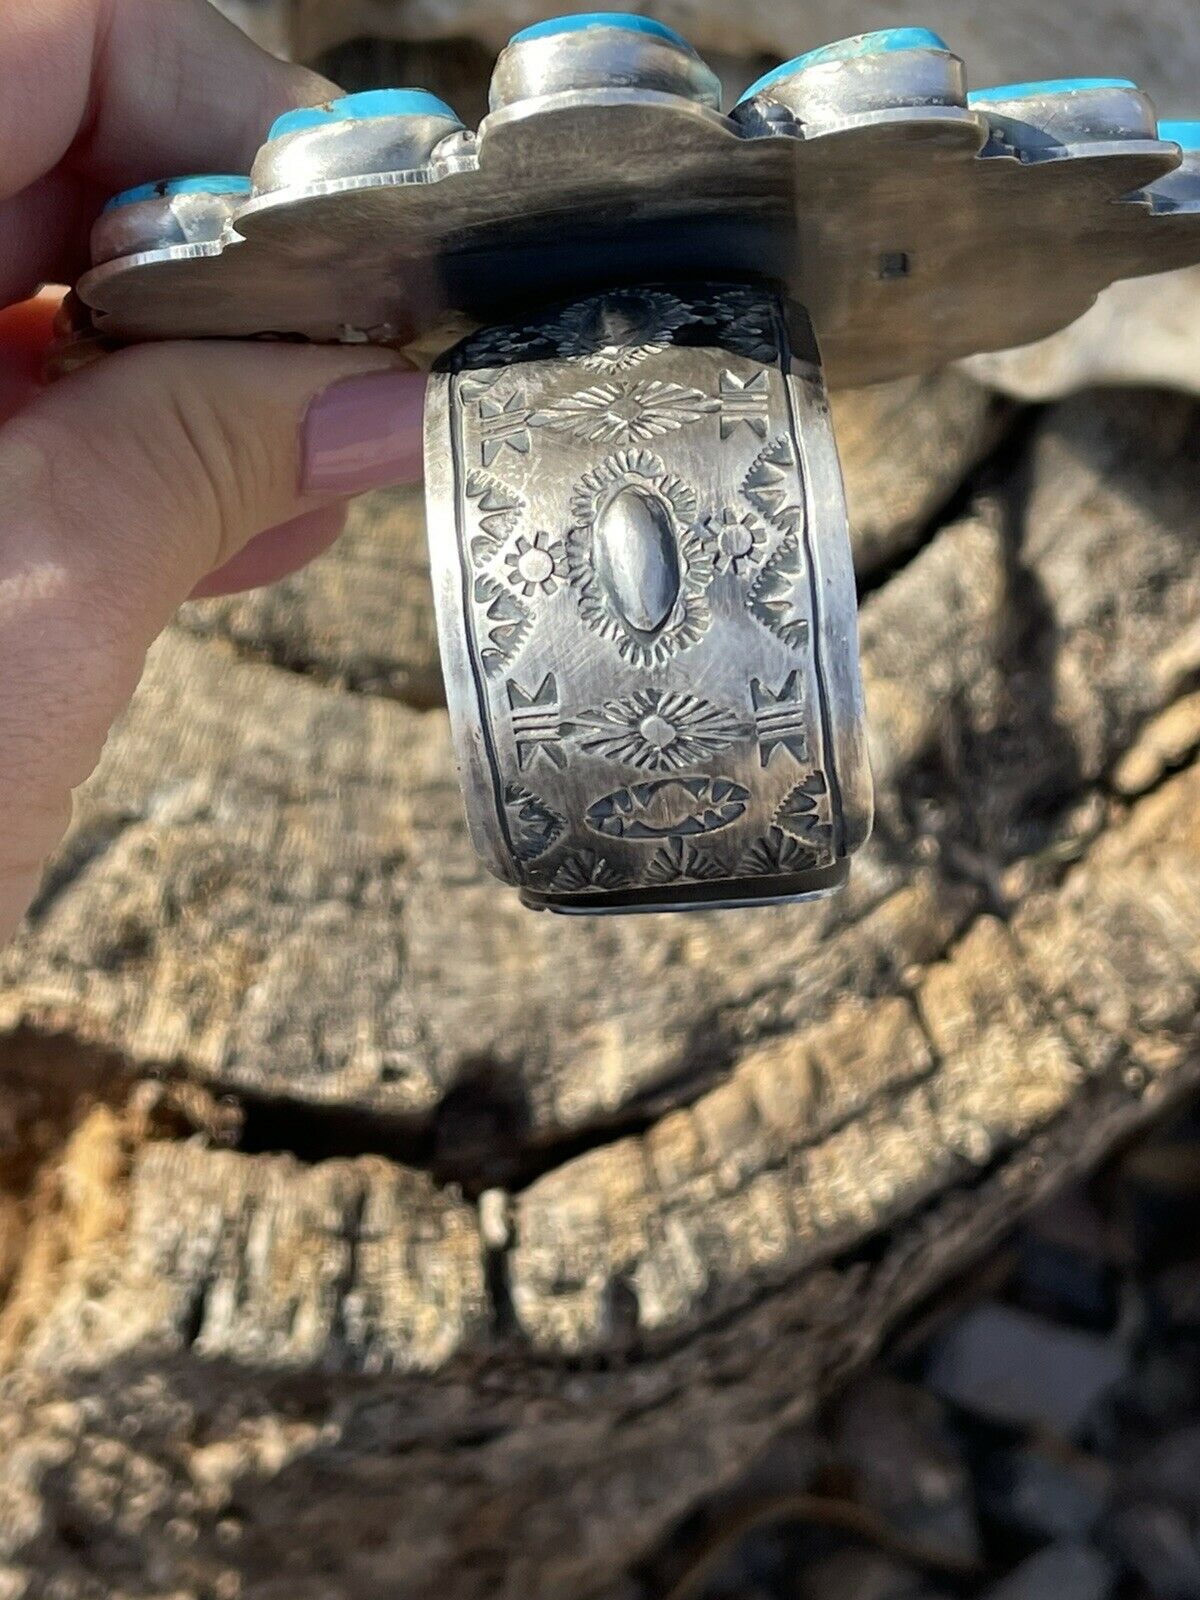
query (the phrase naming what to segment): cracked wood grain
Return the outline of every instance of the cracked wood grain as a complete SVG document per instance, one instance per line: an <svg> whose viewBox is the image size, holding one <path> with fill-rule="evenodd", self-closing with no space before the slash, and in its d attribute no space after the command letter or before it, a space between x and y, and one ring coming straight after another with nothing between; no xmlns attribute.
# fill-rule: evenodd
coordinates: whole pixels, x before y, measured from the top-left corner
<svg viewBox="0 0 1200 1600"><path fill-rule="evenodd" d="M1109 394L1055 407L1039 420L1005 478L871 594L863 611L864 658L881 800L879 832L848 895L821 907L565 927L523 912L477 872L465 839L441 714L280 670L241 646L175 629L156 651L22 941L3 957L0 1026L36 1025L117 1049L131 1078L151 1067L211 1108L233 1093L247 1114L143 1117L112 1088L39 1158L0 1335L14 1356L0 1408L0 1590L82 1600L101 1594L374 1596L402 1572L415 1600L593 1594L870 1354L898 1319L1033 1203L1196 1083L1200 952L1199 782L1186 709L1198 678L1197 411L1177 396ZM353 1118L359 1158L287 1155L290 1107ZM246 1149L212 1148L252 1127ZM11 1092L0 1050L0 1107Z"/></svg>
<svg viewBox="0 0 1200 1600"><path fill-rule="evenodd" d="M482 874L467 843L444 723L370 697L343 697L174 634L154 651L142 690L81 805L79 825L136 810L0 962L5 979L0 1018L116 1045L135 1062L185 1067L216 1088L438 1122L441 1153L465 1167L518 1142L585 1125L721 1069L737 1035L779 1024L796 1003L821 1004L845 984L870 988L877 971L940 949L962 916L968 896L941 891L932 873L878 859L863 870L850 894L815 917L796 911L742 921L703 917L665 926L643 918L562 924L530 915ZM610 984L613 969L639 973L639 993ZM261 719L271 732L254 749L244 741ZM176 709L180 684L188 684L186 719Z"/></svg>
<svg viewBox="0 0 1200 1600"><path fill-rule="evenodd" d="M409 1595L576 1597L611 1583L700 1494L710 1492L870 1355L895 1320L1043 1194L1198 1081L1197 1002L1200 998L1200 768L1189 768L1120 816L1060 884L1033 895L1007 926L987 916L887 1001L851 1057L849 1015L745 1054L727 1083L645 1135L579 1157L518 1196L509 1266L521 1327L498 1339L482 1313L472 1212L387 1162L296 1164L171 1146L144 1151L111 1207L125 1224L68 1261L0 1410L0 1574L82 1600L99 1582L148 1599L147 1569L182 1594L304 1589L314 1551L333 1593L366 1599L402 1564ZM416 1287L421 1305L438 1304L438 1347L426 1345L409 1296ZM680 1262L705 1267L707 1286L678 1273ZM670 1308L660 1291L672 1282L687 1292ZM684 1337L664 1338L664 1306Z"/></svg>
<svg viewBox="0 0 1200 1600"><path fill-rule="evenodd" d="M35 1367L70 1362L81 1319L88 1323L88 1361L109 1364L131 1351L188 1352L200 1361L220 1356L242 1364L367 1372L421 1372L442 1369L467 1343L480 1341L489 1326L480 1239L474 1211L452 1194L436 1190L427 1176L377 1158L302 1166L289 1157L247 1158L239 1154L160 1142L148 1144L135 1155L127 1182L127 1225L121 1243L121 1267L108 1292L97 1298L94 1272L69 1276L53 1308L27 1342L26 1360Z"/></svg>
<svg viewBox="0 0 1200 1600"><path fill-rule="evenodd" d="M476 1187L512 1180L558 1141L643 1120L703 1092L748 1045L887 990L895 973L938 956L980 900L1001 911L1099 820L1076 813L1146 722L1179 695L1193 658L1200 566L1194 523L1199 432L1193 407L1174 396L1111 396L1049 411L1022 459L1025 476L938 536L866 602L861 629L881 822L845 896L824 905L724 916L558 923L528 914L480 873L466 838L443 716L297 678L175 629L153 652L143 687L79 802L77 824L26 936L0 958L0 1026L36 1025L117 1049L134 1062L193 1073L213 1088L274 1102L349 1109L425 1131L440 1167Z"/></svg>
<svg viewBox="0 0 1200 1600"><path fill-rule="evenodd" d="M537 1346L573 1353L607 1346L629 1335L677 1335L873 1235L1029 1136L1068 1106L1086 1071L1054 1024L1004 926L987 917L976 923L945 961L932 966L909 998L897 997L854 1008L744 1058L724 1084L639 1137L598 1149L552 1171L519 1197L511 1292L521 1325Z"/></svg>

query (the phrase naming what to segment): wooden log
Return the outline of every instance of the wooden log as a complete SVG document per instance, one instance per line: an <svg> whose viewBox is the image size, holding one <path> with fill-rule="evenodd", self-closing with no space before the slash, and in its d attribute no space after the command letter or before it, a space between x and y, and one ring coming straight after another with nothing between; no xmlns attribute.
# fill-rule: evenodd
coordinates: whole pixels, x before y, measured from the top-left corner
<svg viewBox="0 0 1200 1600"><path fill-rule="evenodd" d="M0 1302L0 1594L580 1596L607 1592L671 1523L802 1418L902 1317L1054 1185L1064 1182L1195 1083L1200 998L1200 767L1186 709L1200 668L1199 413L1166 394L1086 396L1048 411L1011 438L987 490L897 570L882 575L862 610L881 825L846 896L817 907L563 924L525 912L476 869L460 819L443 713L406 703L397 678L354 676L353 661L385 661L388 605L367 605L352 656L339 612L381 569L350 546L296 603L302 654L324 616L344 629L323 670L289 671L283 614L163 639L0 979L0 1108L35 1155L8 1185L7 1298Z"/></svg>

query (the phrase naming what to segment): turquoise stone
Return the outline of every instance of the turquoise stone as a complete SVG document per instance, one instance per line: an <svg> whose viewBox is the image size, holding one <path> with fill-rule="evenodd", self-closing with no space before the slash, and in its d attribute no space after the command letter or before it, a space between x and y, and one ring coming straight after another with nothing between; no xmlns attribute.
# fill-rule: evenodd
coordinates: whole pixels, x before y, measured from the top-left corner
<svg viewBox="0 0 1200 1600"><path fill-rule="evenodd" d="M968 106L1087 91L1110 89L1123 89L1136 90L1137 85L1127 78L1069 78L994 86L973 91L967 95Z"/></svg>
<svg viewBox="0 0 1200 1600"><path fill-rule="evenodd" d="M1165 120L1158 123L1158 137L1162 140L1176 143L1183 149L1189 151L1200 151L1200 121L1178 120Z"/></svg>
<svg viewBox="0 0 1200 1600"><path fill-rule="evenodd" d="M516 44L566 33L598 28L620 28L661 39L694 53L686 40L674 30L657 20L636 14L617 12L584 13L546 20L526 27L512 36L509 44Z"/></svg>
<svg viewBox="0 0 1200 1600"><path fill-rule="evenodd" d="M229 194L248 194L252 191L249 177L238 175L195 175L139 185L117 194L106 203L104 211L108 212L124 206L144 201L190 193Z"/></svg>
<svg viewBox="0 0 1200 1600"><path fill-rule="evenodd" d="M331 126L344 121L366 120L396 116L416 115L441 117L455 122L459 120L451 108L438 97L422 89L400 88L367 91L338 98L323 105L301 108L285 113L274 122L268 134L268 142L299 131Z"/></svg>
<svg viewBox="0 0 1200 1600"><path fill-rule="evenodd" d="M740 104L783 79L810 67L836 62L854 60L873 55L917 49L948 51L946 43L931 30L918 27L907 27L881 30L852 37L817 48L782 64L763 75L748 88L739 100Z"/></svg>

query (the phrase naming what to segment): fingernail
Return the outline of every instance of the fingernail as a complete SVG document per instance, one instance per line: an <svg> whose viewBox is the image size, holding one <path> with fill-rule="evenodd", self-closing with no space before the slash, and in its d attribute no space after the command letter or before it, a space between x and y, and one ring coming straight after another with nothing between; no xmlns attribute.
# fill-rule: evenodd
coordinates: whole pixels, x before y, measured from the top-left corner
<svg viewBox="0 0 1200 1600"><path fill-rule="evenodd" d="M410 370L385 370L341 380L318 395L310 404L303 426L302 490L306 492L350 495L390 485L419 482L422 476L422 427L425 375Z"/></svg>

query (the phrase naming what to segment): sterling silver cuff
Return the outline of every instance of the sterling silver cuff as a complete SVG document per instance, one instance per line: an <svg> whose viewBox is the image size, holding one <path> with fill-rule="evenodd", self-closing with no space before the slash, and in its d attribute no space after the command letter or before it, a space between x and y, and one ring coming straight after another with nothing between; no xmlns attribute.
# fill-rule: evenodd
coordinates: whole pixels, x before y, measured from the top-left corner
<svg viewBox="0 0 1200 1600"><path fill-rule="evenodd" d="M376 91L285 114L273 127L249 174L171 179L118 196L98 221L64 367L90 342L171 337L278 337L387 343L434 370L425 422L430 544L448 698L473 837L485 862L532 906L583 912L723 906L824 895L842 883L872 821L845 510L824 382L869 383L1041 338L1079 316L1109 282L1200 260L1200 122L1158 123L1150 100L1124 79L1075 79L966 91L963 63L927 29L893 28L814 50L764 76L724 115L717 78L678 33L648 18L599 12L539 24L515 36L494 69L490 113L476 133L424 90Z"/></svg>
<svg viewBox="0 0 1200 1600"><path fill-rule="evenodd" d="M871 830L871 798L857 660L855 595L841 482L823 382L807 317L766 287L728 284L624 289L571 302L523 324L491 328L457 348L434 377L426 409L428 523L443 667L473 840L484 861L532 906L590 911L738 905L826 895L845 881L849 857Z"/></svg>

